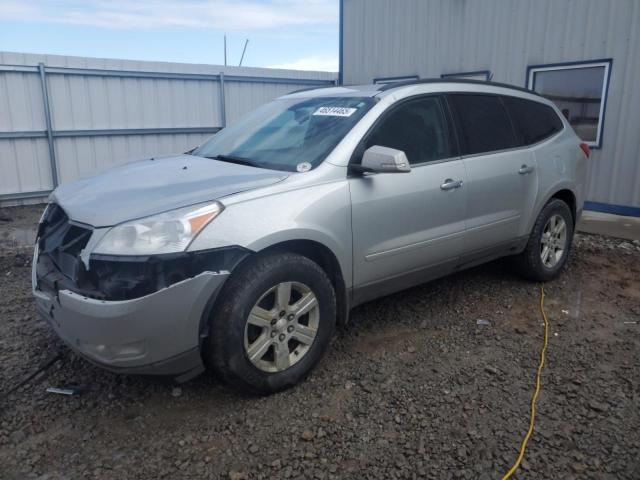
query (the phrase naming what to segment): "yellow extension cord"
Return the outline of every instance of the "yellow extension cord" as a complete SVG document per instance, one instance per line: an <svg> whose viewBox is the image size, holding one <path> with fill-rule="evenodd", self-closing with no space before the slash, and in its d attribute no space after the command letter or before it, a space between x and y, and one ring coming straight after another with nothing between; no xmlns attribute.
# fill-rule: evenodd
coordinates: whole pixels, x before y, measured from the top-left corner
<svg viewBox="0 0 640 480"><path fill-rule="evenodd" d="M543 286L541 285L540 309L544 322L544 341L540 356L540 363L537 370L535 390L531 402L531 413L529 427L527 432L522 442L517 460L507 473L502 478L502 480L510 479L519 467L524 457L526 447L533 433L536 411L536 405L539 395L541 387L541 374L545 364L545 355L548 343L548 320L544 308L544 299L545 295Z"/></svg>

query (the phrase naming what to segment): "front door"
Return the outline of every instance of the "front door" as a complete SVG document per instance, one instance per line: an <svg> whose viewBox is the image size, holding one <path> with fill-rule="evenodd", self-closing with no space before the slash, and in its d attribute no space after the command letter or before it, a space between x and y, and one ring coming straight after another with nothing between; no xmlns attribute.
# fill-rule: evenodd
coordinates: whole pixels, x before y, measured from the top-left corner
<svg viewBox="0 0 640 480"><path fill-rule="evenodd" d="M357 152L361 152L375 144L404 151L413 169L408 173L381 173L356 176L349 179L352 205L353 250L355 298L356 302L402 289L413 284L448 273L454 269L462 252L465 227L465 190L466 174L462 160L456 156L440 98L436 96L425 96L400 102L386 112L363 141Z"/></svg>

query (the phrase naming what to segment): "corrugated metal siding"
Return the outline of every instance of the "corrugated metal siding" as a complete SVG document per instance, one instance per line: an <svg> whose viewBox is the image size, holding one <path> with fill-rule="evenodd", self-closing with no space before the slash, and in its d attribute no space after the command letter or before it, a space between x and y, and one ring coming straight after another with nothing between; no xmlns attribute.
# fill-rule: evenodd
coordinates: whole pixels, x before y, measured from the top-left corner
<svg viewBox="0 0 640 480"><path fill-rule="evenodd" d="M115 165L131 161L145 157L186 151L202 142L208 136L201 134L163 134L161 135L136 135L101 137L60 138L56 140L56 153L58 158L59 174L61 183L95 174Z"/></svg>
<svg viewBox="0 0 640 480"><path fill-rule="evenodd" d="M52 189L52 185L48 146L46 139L24 139L0 140L0 193L11 193L16 192L16 187L20 188L19 192L34 192Z"/></svg>
<svg viewBox="0 0 640 480"><path fill-rule="evenodd" d="M53 131L69 131L165 128L213 128L222 126L222 113L220 107L220 84L218 79L132 78L71 74L66 70L46 73L46 78ZM0 65L35 66L43 62L47 68L69 68L210 75L225 74L226 123L230 124L249 111L274 98L308 85L305 81L334 82L336 73L220 66L40 55L0 52ZM211 134L204 133L165 133L161 134L57 137L54 141L60 183L90 175L116 164L147 156L182 152L200 143ZM53 188L47 138L13 139L0 139L0 196L48 190ZM41 82L37 72L0 71L0 132L46 132ZM260 77L264 80L249 83L234 81L233 76ZM291 79L291 83L277 83L274 79Z"/></svg>
<svg viewBox="0 0 640 480"><path fill-rule="evenodd" d="M225 79L225 93L228 106L226 114L228 123L232 123L236 121L241 117L255 108L258 104L265 103L260 101L261 98L276 98L290 92L305 87L294 84L272 84L264 82L251 84L234 82L227 82Z"/></svg>
<svg viewBox="0 0 640 480"><path fill-rule="evenodd" d="M640 207L640 47L640 2L636 0L481 0L343 0L343 76L345 84L370 83L376 77L418 75L422 78L438 77L442 74L481 70L491 70L494 81L526 86L526 66L607 58L613 59L603 136L602 149L593 151L590 163L588 185L588 199L597 202Z"/></svg>

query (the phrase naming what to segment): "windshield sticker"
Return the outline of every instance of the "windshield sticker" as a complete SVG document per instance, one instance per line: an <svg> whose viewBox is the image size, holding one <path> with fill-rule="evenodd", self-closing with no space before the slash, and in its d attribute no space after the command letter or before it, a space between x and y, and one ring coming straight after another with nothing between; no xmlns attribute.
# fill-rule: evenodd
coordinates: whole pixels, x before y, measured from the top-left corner
<svg viewBox="0 0 640 480"><path fill-rule="evenodd" d="M308 171L311 170L312 166L309 162L301 162L303 163L299 163L296 167L297 172L303 173Z"/></svg>
<svg viewBox="0 0 640 480"><path fill-rule="evenodd" d="M314 116L318 115L323 116L332 116L345 117L349 117L358 110L356 108L338 107L321 107L313 113Z"/></svg>

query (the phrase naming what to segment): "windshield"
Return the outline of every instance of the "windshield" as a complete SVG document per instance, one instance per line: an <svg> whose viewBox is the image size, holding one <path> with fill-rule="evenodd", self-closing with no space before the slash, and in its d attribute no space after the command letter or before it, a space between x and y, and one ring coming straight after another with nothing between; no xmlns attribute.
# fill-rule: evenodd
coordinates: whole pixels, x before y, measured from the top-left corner
<svg viewBox="0 0 640 480"><path fill-rule="evenodd" d="M320 98L287 99L277 100L264 105L233 125L222 130L192 152L194 155L247 164L265 168L289 171L306 171L320 164L339 142L373 105L374 99L367 97L319 97Z"/></svg>

